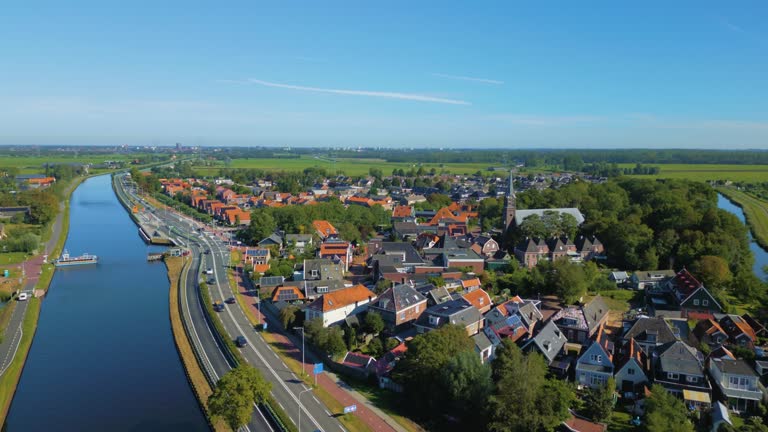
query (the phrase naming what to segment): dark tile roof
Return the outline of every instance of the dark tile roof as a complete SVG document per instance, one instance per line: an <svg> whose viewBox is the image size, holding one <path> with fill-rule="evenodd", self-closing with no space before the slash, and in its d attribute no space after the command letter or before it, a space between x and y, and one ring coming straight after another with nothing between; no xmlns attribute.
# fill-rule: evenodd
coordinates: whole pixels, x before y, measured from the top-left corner
<svg viewBox="0 0 768 432"><path fill-rule="evenodd" d="M657 317L652 318L641 318L636 321L623 337L626 340L634 338L640 342L646 341L648 333L655 335L656 343L661 344L672 342L676 340L676 338L671 328L663 318Z"/></svg>
<svg viewBox="0 0 768 432"><path fill-rule="evenodd" d="M369 306L384 310L396 312L426 301L425 297L408 284L397 284L388 289L377 298L378 299Z"/></svg>
<svg viewBox="0 0 768 432"><path fill-rule="evenodd" d="M730 374L757 377L758 375L752 367L743 360L739 359L737 360L725 358L713 358L711 361L711 367L716 366L721 372Z"/></svg>
<svg viewBox="0 0 768 432"><path fill-rule="evenodd" d="M583 306L583 311L589 331L592 332L608 314L609 309L600 295L597 295L588 303Z"/></svg>
<svg viewBox="0 0 768 432"><path fill-rule="evenodd" d="M422 313L417 321L418 325L431 328L438 328L445 324L449 323L464 326L480 321L482 317L479 311L473 306L469 305L461 298L456 300L450 300L443 303L432 306L428 308ZM435 316L441 318L437 324L431 324L429 316Z"/></svg>
<svg viewBox="0 0 768 432"><path fill-rule="evenodd" d="M687 375L703 375L703 355L696 349L681 341L676 341L668 343L657 348L656 352L658 352L659 364L663 372L670 372L679 373Z"/></svg>

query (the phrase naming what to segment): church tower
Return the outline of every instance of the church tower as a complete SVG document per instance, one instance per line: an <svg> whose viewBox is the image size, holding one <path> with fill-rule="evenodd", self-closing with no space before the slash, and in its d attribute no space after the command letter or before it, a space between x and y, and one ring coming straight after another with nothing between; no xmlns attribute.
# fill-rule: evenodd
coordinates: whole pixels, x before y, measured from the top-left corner
<svg viewBox="0 0 768 432"><path fill-rule="evenodd" d="M503 210L504 224L505 230L509 230L513 223L514 223L514 219L516 210L516 199L513 186L514 176L512 170L510 170L509 177L509 181L508 190Z"/></svg>

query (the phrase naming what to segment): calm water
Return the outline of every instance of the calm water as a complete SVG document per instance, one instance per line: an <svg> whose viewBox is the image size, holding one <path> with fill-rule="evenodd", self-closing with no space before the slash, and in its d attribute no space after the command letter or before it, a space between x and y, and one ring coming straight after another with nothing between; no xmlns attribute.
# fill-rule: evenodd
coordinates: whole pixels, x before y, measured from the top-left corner
<svg viewBox="0 0 768 432"><path fill-rule="evenodd" d="M762 279L765 280L768 276L763 270L764 266L768 265L768 252L761 248L753 239L751 232L748 232L750 243L750 248L752 251L755 258L754 269L755 274ZM742 209L729 201L722 195L718 194L718 207L728 211L736 215L741 221L747 223Z"/></svg>
<svg viewBox="0 0 768 432"><path fill-rule="evenodd" d="M36 335L7 420L7 431L202 431L209 429L187 381L172 338L168 312L168 283L165 268L161 263L150 264L146 262L147 247L137 235L137 229L117 200L111 188L109 175L86 180L74 193L71 202L70 232L65 247L74 255L89 253L100 256L99 265L59 269L55 273L48 296L44 301Z"/></svg>

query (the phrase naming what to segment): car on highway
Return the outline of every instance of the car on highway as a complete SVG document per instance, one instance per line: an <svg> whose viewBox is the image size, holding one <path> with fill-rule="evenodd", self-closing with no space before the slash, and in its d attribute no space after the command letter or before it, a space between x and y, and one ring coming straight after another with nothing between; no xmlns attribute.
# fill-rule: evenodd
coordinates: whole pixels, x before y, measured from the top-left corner
<svg viewBox="0 0 768 432"><path fill-rule="evenodd" d="M208 275L213 275L213 273L214 273L212 268L209 268L204 272Z"/></svg>
<svg viewBox="0 0 768 432"><path fill-rule="evenodd" d="M235 303L235 299L234 297L230 297L226 299L225 302L229 304L233 304Z"/></svg>
<svg viewBox="0 0 768 432"><path fill-rule="evenodd" d="M241 348L246 346L247 345L247 341L243 335L239 336L235 339L235 344L239 347Z"/></svg>
<svg viewBox="0 0 768 432"><path fill-rule="evenodd" d="M214 311L219 312L223 311L224 310L224 306L222 302L217 300L213 303L213 307Z"/></svg>

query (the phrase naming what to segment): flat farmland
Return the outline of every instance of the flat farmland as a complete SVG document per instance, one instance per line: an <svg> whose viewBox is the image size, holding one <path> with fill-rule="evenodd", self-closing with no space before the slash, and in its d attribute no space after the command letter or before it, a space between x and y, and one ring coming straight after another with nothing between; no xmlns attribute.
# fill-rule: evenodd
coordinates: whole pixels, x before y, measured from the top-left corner
<svg viewBox="0 0 768 432"><path fill-rule="evenodd" d="M643 164L647 166L658 166L661 170L659 175L639 175L633 177L646 178L661 178L686 179L695 181L724 180L752 182L759 182L768 181L768 165L741 165L719 164ZM618 164L622 168L633 168L636 164Z"/></svg>
<svg viewBox="0 0 768 432"><path fill-rule="evenodd" d="M407 171L412 168L416 169L420 166L429 171L432 167L439 173L442 169L455 174L471 174L479 171L484 171L492 164L482 163L447 163L443 164L435 163L425 163L420 165L412 163L388 162L382 159L374 159L338 158L334 160L320 157L302 157L293 159L271 158L232 159L228 168L241 169L247 168L271 171L300 171L312 167L321 168L331 171L342 171L347 175L353 176L368 175L370 168L379 168L386 175L390 175L393 169L402 169ZM216 175L221 168L226 166L222 163L216 166L208 167L198 166L194 167L195 171L202 175Z"/></svg>
<svg viewBox="0 0 768 432"><path fill-rule="evenodd" d="M51 156L42 155L40 156L17 156L12 154L0 153L0 167L18 168L21 174L25 174L38 173L42 171L42 165L45 163L84 163L98 164L107 161L121 161L132 160L142 156L138 154L133 155L117 154L90 155L76 156L59 155Z"/></svg>

